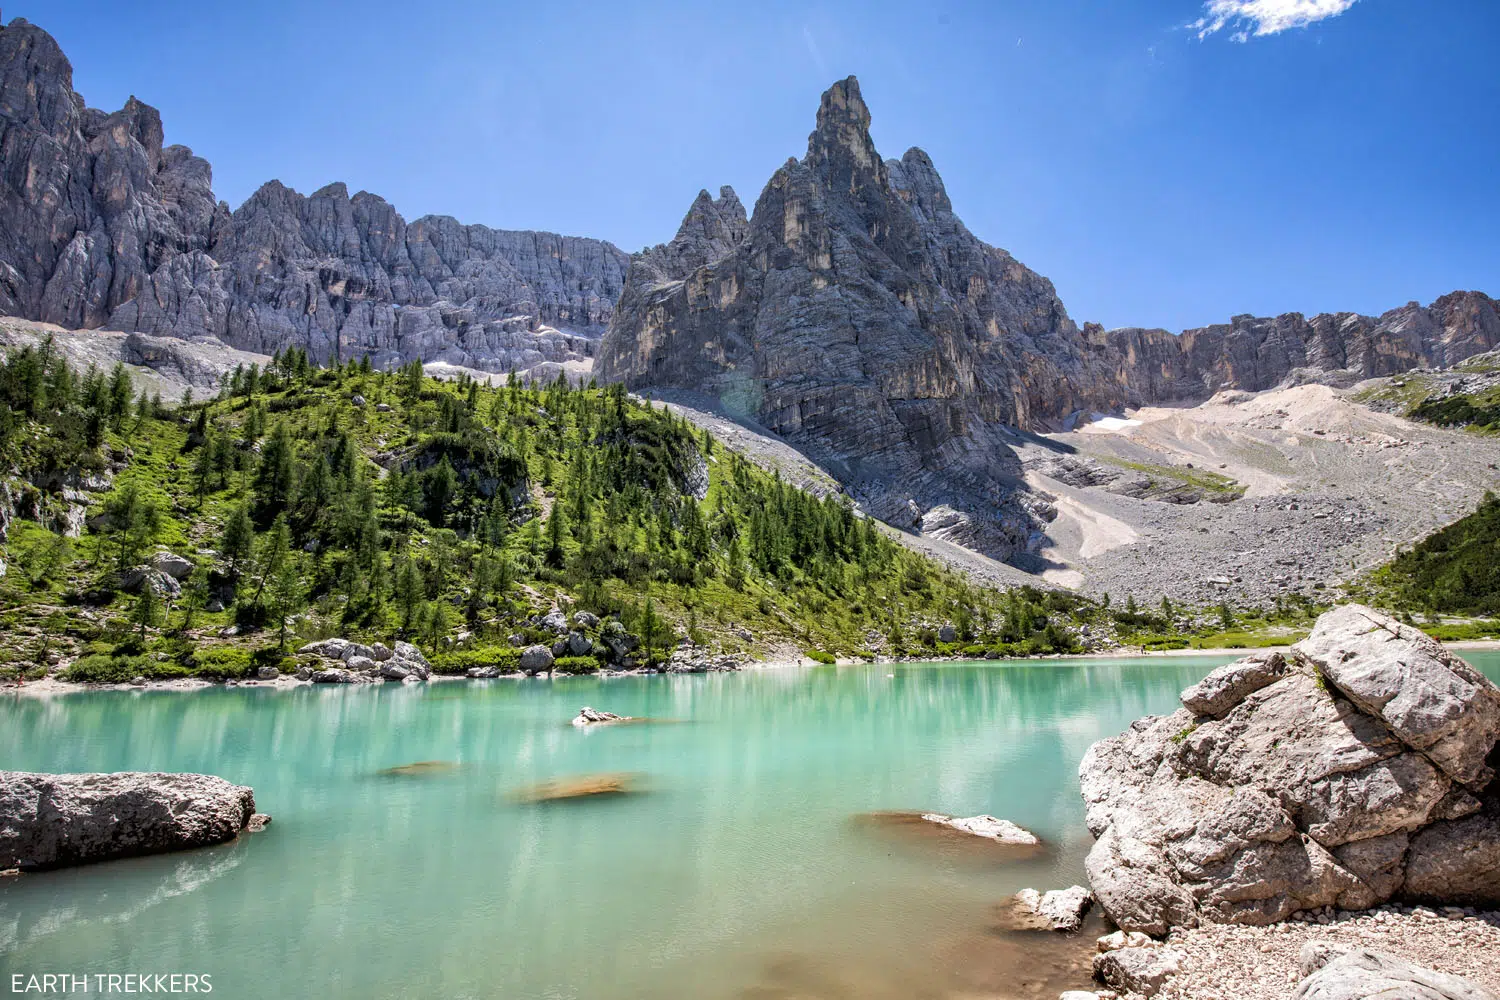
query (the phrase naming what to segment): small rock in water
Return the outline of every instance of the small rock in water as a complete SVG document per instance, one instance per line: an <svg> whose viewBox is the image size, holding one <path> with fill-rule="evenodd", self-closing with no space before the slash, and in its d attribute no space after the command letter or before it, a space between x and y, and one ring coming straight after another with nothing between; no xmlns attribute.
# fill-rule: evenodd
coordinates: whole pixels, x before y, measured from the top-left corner
<svg viewBox="0 0 1500 1000"><path fill-rule="evenodd" d="M253 833L260 832L272 823L272 816L262 813L253 813L247 822L244 831Z"/></svg>
<svg viewBox="0 0 1500 1000"><path fill-rule="evenodd" d="M579 727L585 727L590 725L626 721L631 721L633 717L617 715L613 713L597 710L586 706L581 709L579 714L572 721L572 725Z"/></svg>
<svg viewBox="0 0 1500 1000"><path fill-rule="evenodd" d="M447 773L457 769L458 765L448 761L430 760L416 762L383 769L378 772L381 776L411 777L420 776L428 776Z"/></svg>
<svg viewBox="0 0 1500 1000"><path fill-rule="evenodd" d="M519 802L536 803L568 800L587 797L622 795L638 790L638 775L630 773L605 773L548 780L513 792L511 797Z"/></svg>
<svg viewBox="0 0 1500 1000"><path fill-rule="evenodd" d="M1023 889L1011 898L1011 912L1013 919L1013 929L1027 929L1048 930L1067 933L1077 931L1082 924L1084 915L1093 901L1091 892L1083 886L1075 885L1067 889L1049 891L1044 894L1030 888Z"/></svg>
<svg viewBox="0 0 1500 1000"><path fill-rule="evenodd" d="M936 813L922 813L921 818L928 822L952 828L961 832L988 839L1004 844L1019 846L1037 846L1041 842L1035 835L1013 823L986 814L963 818L958 818Z"/></svg>

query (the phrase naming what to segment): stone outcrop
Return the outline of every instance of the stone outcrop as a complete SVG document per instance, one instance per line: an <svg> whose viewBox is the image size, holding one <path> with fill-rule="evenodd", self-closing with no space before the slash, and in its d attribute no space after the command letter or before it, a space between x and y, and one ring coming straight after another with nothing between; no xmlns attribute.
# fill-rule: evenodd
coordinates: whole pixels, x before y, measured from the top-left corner
<svg viewBox="0 0 1500 1000"><path fill-rule="evenodd" d="M1091 746L1079 770L1089 827L1098 839L1086 862L1099 904L1121 928L1155 934L1201 922L1267 924L1319 906L1364 909L1392 899L1492 906L1500 904L1500 798L1493 771L1500 734L1500 688L1419 631L1357 604L1323 614L1311 634L1294 647L1290 659L1263 653L1220 668L1182 694L1184 707L1170 716L1139 719L1126 734Z"/></svg>
<svg viewBox="0 0 1500 1000"><path fill-rule="evenodd" d="M46 774L0 770L0 869L46 869L212 845L232 839L256 816L253 790L214 776L186 773Z"/></svg>
<svg viewBox="0 0 1500 1000"><path fill-rule="evenodd" d="M1299 956L1300 970L1304 977L1293 996L1295 1000L1370 1000L1376 998L1411 1000L1500 1000L1495 993L1459 977L1439 972L1389 954L1367 949L1325 945L1320 942L1308 942Z"/></svg>
<svg viewBox="0 0 1500 1000"><path fill-rule="evenodd" d="M425 217L409 224L384 199L334 183L306 197L272 180L233 212L212 193L210 165L183 146L165 146L159 113L133 97L113 115L89 107L72 88L72 68L51 35L19 18L0 30L0 225L8 237L0 247L0 313L76 328L98 328L184 338L213 337L237 348L264 353L299 345L319 362L369 355L378 366L419 358L491 371L556 371L571 361L585 365L622 289L627 256L604 241L463 225L448 217Z"/></svg>
<svg viewBox="0 0 1500 1000"><path fill-rule="evenodd" d="M425 681L430 678L431 668L427 659L415 645L397 640L392 649L380 643L367 645L339 637L321 640L306 644L299 649L298 653L340 663L340 667L329 665L310 674L313 683L353 683L383 679L389 681Z"/></svg>
<svg viewBox="0 0 1500 1000"><path fill-rule="evenodd" d="M599 351L597 374L642 390L689 390L714 395L723 408L752 418L810 455L880 518L1006 558L1027 552L1039 523L1053 516L1047 498L1025 491L1005 425L1038 431L1055 427L1078 411L1110 411L1147 402L1205 399L1223 388L1261 389L1305 379L1349 381L1488 350L1500 340L1500 308L1482 293L1454 293L1426 308L1413 304L1376 319L1352 314L1236 318L1228 324L1173 335L1163 330L1077 328L1048 280L971 234L957 217L930 157L915 147L898 159L882 160L869 136L870 113L852 76L825 92L805 157L785 163L767 183L748 220L732 189L700 193L672 241L633 256L619 305Z"/></svg>
<svg viewBox="0 0 1500 1000"><path fill-rule="evenodd" d="M580 711L578 715L571 720L571 724L576 727L581 727L627 721L632 721L632 717L624 716L609 712L595 709L585 706Z"/></svg>

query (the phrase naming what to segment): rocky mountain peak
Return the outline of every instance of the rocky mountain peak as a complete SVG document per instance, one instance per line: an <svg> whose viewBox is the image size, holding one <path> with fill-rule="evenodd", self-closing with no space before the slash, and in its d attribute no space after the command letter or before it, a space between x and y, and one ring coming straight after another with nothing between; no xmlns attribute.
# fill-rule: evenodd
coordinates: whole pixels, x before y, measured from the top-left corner
<svg viewBox="0 0 1500 1000"><path fill-rule="evenodd" d="M823 94L817 116L815 131L810 134L807 154L803 162L831 193L844 193L861 201L871 188L885 186L885 170L869 133L870 113L860 93L857 79L851 76L836 83Z"/></svg>
<svg viewBox="0 0 1500 1000"><path fill-rule="evenodd" d="M72 66L50 34L19 17L0 29L0 115L56 138L65 137L76 127L83 101L72 91Z"/></svg>
<svg viewBox="0 0 1500 1000"><path fill-rule="evenodd" d="M943 182L929 156L921 148L913 147L908 149L901 159L887 162L892 187L920 219L952 215L952 205Z"/></svg>
<svg viewBox="0 0 1500 1000"><path fill-rule="evenodd" d="M264 353L299 345L319 362L368 354L380 366L419 358L500 372L513 368L551 377L564 366L583 371L622 288L626 256L603 241L461 225L450 219L405 220L381 197L334 182L306 197L274 180L262 186L234 214L213 195L211 167L184 146L163 147L164 126L156 109L133 96L116 112L91 109L72 89L72 67L50 34L19 19L0 30L0 226L0 313L81 329L99 328L186 338L214 336L236 346ZM733 209L725 204L723 229L734 233Z"/></svg>

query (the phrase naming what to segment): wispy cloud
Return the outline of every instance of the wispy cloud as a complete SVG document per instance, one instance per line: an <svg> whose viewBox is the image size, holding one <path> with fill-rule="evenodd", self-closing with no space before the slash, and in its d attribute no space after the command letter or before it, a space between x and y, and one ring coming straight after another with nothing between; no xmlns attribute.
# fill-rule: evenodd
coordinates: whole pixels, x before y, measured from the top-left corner
<svg viewBox="0 0 1500 1000"><path fill-rule="evenodd" d="M1357 0L1206 0L1203 16L1189 25L1201 39L1227 28L1232 31L1231 39L1241 42L1248 41L1250 37L1271 35L1293 28L1301 27L1342 14L1352 7Z"/></svg>
<svg viewBox="0 0 1500 1000"><path fill-rule="evenodd" d="M806 47L821 76L826 78L829 74L827 65L809 27L804 25L802 32Z"/></svg>

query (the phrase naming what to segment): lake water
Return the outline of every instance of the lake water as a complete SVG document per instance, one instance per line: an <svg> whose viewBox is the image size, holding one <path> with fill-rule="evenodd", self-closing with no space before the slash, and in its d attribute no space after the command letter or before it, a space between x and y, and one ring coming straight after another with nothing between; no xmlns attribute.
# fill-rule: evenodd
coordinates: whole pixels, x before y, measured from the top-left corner
<svg viewBox="0 0 1500 1000"><path fill-rule="evenodd" d="M1053 888L1083 881L1082 860L1089 846L1075 773L1085 748L1144 714L1171 711L1179 691L1230 656L787 669L722 675L171 692L117 692L0 700L0 767L37 771L200 770L251 785L273 826L225 846L0 881L0 965L5 989L16 972L210 974L215 996L229 998L868 998L1045 996L1086 980L1086 954L1058 951L1048 935L1013 936L995 930L993 904L1021 887ZM1049 847L1038 859L1009 860L987 843L886 829L855 819L872 811L915 809L1004 816L1038 833ZM536 781L597 772L637 773L640 792L608 798L524 805L511 793ZM661 721L580 731L567 722L584 705ZM380 771L424 760L454 764L393 777ZM1473 660L1500 678L1500 656L1479 654Z"/></svg>

